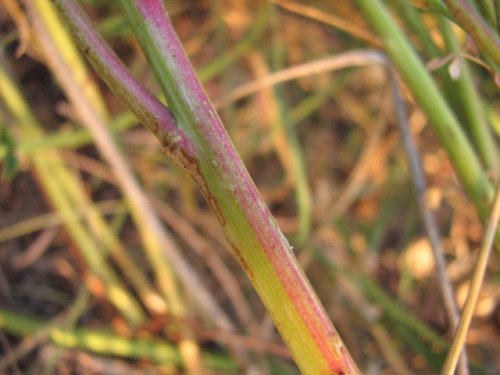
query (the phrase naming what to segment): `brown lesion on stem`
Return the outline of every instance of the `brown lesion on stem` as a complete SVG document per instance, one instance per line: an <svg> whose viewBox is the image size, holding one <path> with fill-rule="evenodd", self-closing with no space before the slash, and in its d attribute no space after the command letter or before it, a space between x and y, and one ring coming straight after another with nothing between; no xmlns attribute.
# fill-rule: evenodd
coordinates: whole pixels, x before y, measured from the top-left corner
<svg viewBox="0 0 500 375"><path fill-rule="evenodd" d="M161 140L163 148L163 152L173 160L178 165L188 172L199 187L202 193L222 226L225 226L226 220L217 202L217 200L210 190L207 182L201 171L198 158L194 155L186 151L178 142L179 138L178 134L172 133L166 133Z"/></svg>
<svg viewBox="0 0 500 375"><path fill-rule="evenodd" d="M240 264L249 278L253 283L254 278L255 279L253 271L244 258L240 249L234 244L230 241L228 239L228 242L232 249L234 254L237 258Z"/></svg>

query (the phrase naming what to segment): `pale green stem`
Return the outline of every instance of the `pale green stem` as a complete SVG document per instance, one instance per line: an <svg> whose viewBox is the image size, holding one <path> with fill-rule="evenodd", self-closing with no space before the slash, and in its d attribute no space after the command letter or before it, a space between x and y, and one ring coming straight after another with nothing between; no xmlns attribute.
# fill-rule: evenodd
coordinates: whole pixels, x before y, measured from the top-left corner
<svg viewBox="0 0 500 375"><path fill-rule="evenodd" d="M418 103L428 118L432 126L438 135L449 156L459 178L476 207L481 217L485 219L488 213L488 205L493 195L493 189L476 155L453 112L452 112L443 98L438 88L411 45L389 13L383 2L379 0L356 0L364 13L366 18L377 32L383 39L385 49Z"/></svg>
<svg viewBox="0 0 500 375"><path fill-rule="evenodd" d="M182 358L175 346L160 340L131 338L122 336L111 332L103 332L91 329L79 328L72 329L60 325L47 323L39 320L8 311L0 309L0 329L4 332L8 332L15 335L25 336L32 335L40 330L44 330L50 341L63 348L83 350L106 356L112 356L138 360L148 360L156 363L182 367ZM216 372L225 373L235 373L238 369L237 364L230 359L219 355L207 354L202 357L203 365Z"/></svg>
<svg viewBox="0 0 500 375"><path fill-rule="evenodd" d="M494 171L499 167L500 155L497 149L491 130L486 122L478 92L474 84L468 62L464 58L460 57L460 47L449 20L441 19L440 22L442 34L449 52L455 54L455 58L460 67L459 75L455 82L450 83L455 88L454 93L460 103L464 116L465 127L471 136L477 151L488 171Z"/></svg>
<svg viewBox="0 0 500 375"><path fill-rule="evenodd" d="M500 38L497 32L487 23L484 20L474 5L467 0L444 0L450 11L458 21L460 26L471 35L473 39L477 42L480 47L493 61L496 67L500 66Z"/></svg>

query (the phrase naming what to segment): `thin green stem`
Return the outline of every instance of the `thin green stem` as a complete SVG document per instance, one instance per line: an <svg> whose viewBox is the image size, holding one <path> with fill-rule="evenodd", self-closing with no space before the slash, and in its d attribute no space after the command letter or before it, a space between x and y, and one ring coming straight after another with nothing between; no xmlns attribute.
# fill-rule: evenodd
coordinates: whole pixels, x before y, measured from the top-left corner
<svg viewBox="0 0 500 375"><path fill-rule="evenodd" d="M480 10L482 14L493 28L496 29L498 20L497 19L495 12L495 3L493 3L497 0L476 0L478 7Z"/></svg>
<svg viewBox="0 0 500 375"><path fill-rule="evenodd" d="M416 10L409 4L405 2L397 2L395 6L405 23L417 34L427 58L436 61L443 61L443 66L434 71L442 85L442 90L451 106L461 121L464 128L470 136L484 166L489 170L495 170L499 160L498 152L492 134L485 117L478 91L474 84L469 62L461 56L461 49L454 31L449 20L438 15L436 17L445 42L447 55L443 56L443 53L434 42ZM444 64L445 59L449 59L452 63L459 64L459 77L451 77L449 71L445 68L450 64Z"/></svg>
<svg viewBox="0 0 500 375"><path fill-rule="evenodd" d="M454 93L455 97L459 100L462 111L464 114L464 125L471 137L476 149L482 160L486 168L491 171L495 170L499 164L500 156L495 144L492 133L486 122L478 92L474 84L468 63L464 58L460 57L460 48L457 39L451 26L450 21L440 18L439 23L442 34L449 52L455 55L456 62L460 65L460 71L457 80L449 83L455 88Z"/></svg>
<svg viewBox="0 0 500 375"><path fill-rule="evenodd" d="M22 139L18 139L14 149L23 155L28 155L42 150L53 149L73 149L87 145L92 143L92 137L87 129L64 129L56 132L44 134L42 137L30 140ZM118 114L114 120L110 122L110 130L114 135L125 131L137 125L137 118L128 112L123 114ZM0 144L0 155L6 154L8 146L4 144Z"/></svg>
<svg viewBox="0 0 500 375"><path fill-rule="evenodd" d="M500 37L496 32L489 24L485 22L478 10L470 3L466 0L444 0L451 12L458 21L461 27L470 34L484 52L486 52L496 65L496 66L500 66Z"/></svg>
<svg viewBox="0 0 500 375"><path fill-rule="evenodd" d="M488 204L492 198L493 189L473 149L454 114L448 106L426 68L418 57L411 45L389 13L385 5L379 0L356 0L366 17L378 34L382 36L386 50L411 91L416 100L429 119L431 124L438 135L452 162L458 176L467 192L474 203L481 217L485 219L488 213Z"/></svg>
<svg viewBox="0 0 500 375"><path fill-rule="evenodd" d="M183 367L182 358L175 346L167 343L163 340L139 339L123 337L113 333L81 328L71 328L55 324L49 325L45 322L5 310L0 310L0 330L22 336L28 336L40 330L45 330L48 337L55 344L65 348L84 350L99 354L139 360L148 360L160 364L166 364ZM215 371L228 372L236 372L238 368L235 362L223 356L211 354L207 354L202 357L203 365Z"/></svg>
<svg viewBox="0 0 500 375"><path fill-rule="evenodd" d="M446 17L450 19L453 19L453 15L451 14L449 10L443 2L443 0L428 0L427 2L430 7L430 8Z"/></svg>
<svg viewBox="0 0 500 375"><path fill-rule="evenodd" d="M47 340L52 329L59 327L65 327L69 329L81 316L87 308L89 300L90 294L87 288L82 285L74 301L65 312L57 316L46 323L41 323L39 328L29 333L25 339L11 351L10 355L0 358L0 373L5 373L7 367L11 365L12 362L24 356L39 345ZM0 310L0 328L6 331L4 324L2 322L2 313Z"/></svg>

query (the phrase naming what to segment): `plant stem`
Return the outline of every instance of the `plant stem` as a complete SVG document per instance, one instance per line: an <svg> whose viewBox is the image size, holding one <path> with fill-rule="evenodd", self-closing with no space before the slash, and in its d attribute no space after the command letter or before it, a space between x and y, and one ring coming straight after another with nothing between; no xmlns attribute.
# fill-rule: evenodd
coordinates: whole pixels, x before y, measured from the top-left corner
<svg viewBox="0 0 500 375"><path fill-rule="evenodd" d="M469 33L478 44L489 56L498 67L500 64L500 38L493 28L489 24L485 22L481 15L473 5L466 0L444 0L451 12L459 22L459 26Z"/></svg>
<svg viewBox="0 0 500 375"><path fill-rule="evenodd" d="M191 150L183 150L164 143L166 153L172 155L184 154L185 160L183 167L190 173L201 189L221 224L227 238L275 322L297 363L304 373L357 373L356 368L335 331L307 280L300 269L287 241L282 234L264 203L229 138L221 122L199 82L176 34L161 1L134 1L122 0L123 5L152 67L180 128L184 129L193 146Z"/></svg>
<svg viewBox="0 0 500 375"><path fill-rule="evenodd" d="M430 75L404 35L393 19L382 1L378 0L357 0L358 4L373 27L384 40L385 49L405 81L435 130L448 154L459 178L476 207L481 217L485 220L488 214L488 204L492 198L493 189L473 149L454 114L448 106Z"/></svg>
<svg viewBox="0 0 500 375"><path fill-rule="evenodd" d="M494 1L497 2L497 0L476 0L477 4L478 7L482 14L488 21L491 26L495 29L496 29L497 25L497 20L495 12L495 6Z"/></svg>
<svg viewBox="0 0 500 375"><path fill-rule="evenodd" d="M73 1L59 1L54 2L59 8L79 46L104 81L127 105L148 130L156 136L160 142L170 142L188 147L186 136L178 127L169 110L155 97L130 75L126 67L95 30L81 8ZM219 307L211 295L196 274L183 258L182 254L174 246L164 247L164 254L168 258L180 279L200 305L205 313L208 314L218 328L233 331L234 326L223 310Z"/></svg>
<svg viewBox="0 0 500 375"><path fill-rule="evenodd" d="M454 94L457 98L464 114L464 124L474 143L476 149L488 171L495 171L499 164L500 156L496 147L492 133L485 119L481 102L477 89L475 88L468 62L464 58L460 57L460 47L451 25L450 21L440 17L439 22L442 36L449 52L455 54L460 66L460 73L458 79L450 83L454 90Z"/></svg>
<svg viewBox="0 0 500 375"><path fill-rule="evenodd" d="M106 162L111 166L115 177L124 195L132 217L141 236L143 244L155 274L159 289L163 294L169 306L170 311L175 315L182 316L185 311L172 271L163 255L162 247L173 243L163 229L160 221L135 178L106 125L106 116L97 111L91 95L80 88L90 86L83 84L88 77L88 73L82 68L76 71L84 70L79 76L74 74L73 67L85 66L70 36L58 18L57 12L47 0L32 0L26 2L36 31L37 39L45 52L47 64L65 92L72 104L83 125L88 128L93 137L98 149ZM149 304L153 311L164 314L166 310L165 303L158 298Z"/></svg>
<svg viewBox="0 0 500 375"><path fill-rule="evenodd" d="M0 309L0 329L4 332L8 332L16 335L25 336L32 335L40 330L44 331L53 343L66 348L85 350L104 355L135 359L146 359L161 364L168 364L176 366L182 366L182 361L179 351L172 345L162 341L147 339L132 339L108 332L103 332L91 329L80 328L72 329L56 324L47 323L15 313ZM209 354L203 356L203 364L208 368L218 371L231 373L237 370L237 366L231 359L217 355Z"/></svg>
<svg viewBox="0 0 500 375"><path fill-rule="evenodd" d="M465 304L457 330L445 363L441 373L443 375L453 375L461 350L464 345L467 334L477 303L486 271L494 240L500 218L500 183L496 192L496 197L493 203L491 210L490 218L488 222L485 235L481 247L471 281Z"/></svg>
<svg viewBox="0 0 500 375"><path fill-rule="evenodd" d="M294 257L289 245L263 201L227 134L220 120L203 90L168 18L162 1L124 1L123 5L139 40L163 90L175 119L176 125L169 137L159 136L166 153L189 172L200 188L221 224L228 241L271 315L301 370L306 374L332 373L355 374L359 372ZM113 74L112 70L103 66L95 66L100 74ZM61 7L66 7L71 1L56 0ZM93 49L86 54L97 54L99 47ZM148 112L143 112L141 119L148 116ZM78 29L77 33L83 33L88 30ZM71 18L71 13L66 13L66 18ZM158 129L151 128L158 135Z"/></svg>

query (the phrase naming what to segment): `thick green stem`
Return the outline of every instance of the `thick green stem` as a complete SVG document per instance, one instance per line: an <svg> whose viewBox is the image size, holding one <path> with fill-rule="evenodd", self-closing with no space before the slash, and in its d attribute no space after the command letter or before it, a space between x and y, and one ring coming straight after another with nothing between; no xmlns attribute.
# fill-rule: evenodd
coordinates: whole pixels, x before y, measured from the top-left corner
<svg viewBox="0 0 500 375"><path fill-rule="evenodd" d="M234 148L219 118L200 84L166 13L161 1L124 1L122 3L135 28L135 32L158 79L179 127L185 131L193 147L189 149L181 149L175 145L164 143L165 152L170 155L184 158L183 166L198 184L221 224L226 236L289 347L299 367L306 373L358 373L356 368L308 282L299 267L289 245L263 201Z"/></svg>
<svg viewBox="0 0 500 375"><path fill-rule="evenodd" d="M177 125L169 110L154 96L141 85L138 81L134 79L121 61L95 30L82 9L73 1L55 1L55 5L59 7L79 46L104 81L127 105L134 114L138 117L145 127L149 130L162 142L168 142L181 148L187 149L191 148L189 141L183 131ZM174 246L166 246L164 253L176 270L179 277L197 299L204 312L208 314L218 327L229 330L233 330L232 324L224 313L214 302L212 297L193 271L188 266ZM174 158L177 163L182 163L182 161Z"/></svg>
<svg viewBox="0 0 500 375"><path fill-rule="evenodd" d="M159 136L166 153L191 174L192 178L196 181L222 226L225 234L235 253L275 322L298 365L305 374L358 374L359 372L300 268L286 239L282 234L247 172L219 118L203 90L168 18L161 0L135 1L122 1L137 36L164 92L175 120L175 127L170 128L169 136ZM94 64L100 74L113 74L112 70L102 65ZM87 51L87 55L102 53L101 47L86 46L92 49ZM56 0L63 8L74 1L66 0ZM147 111L137 111L138 116L148 117ZM158 136L159 129L148 127ZM85 33L85 30L79 29L75 33Z"/></svg>

